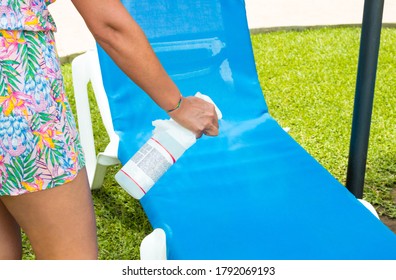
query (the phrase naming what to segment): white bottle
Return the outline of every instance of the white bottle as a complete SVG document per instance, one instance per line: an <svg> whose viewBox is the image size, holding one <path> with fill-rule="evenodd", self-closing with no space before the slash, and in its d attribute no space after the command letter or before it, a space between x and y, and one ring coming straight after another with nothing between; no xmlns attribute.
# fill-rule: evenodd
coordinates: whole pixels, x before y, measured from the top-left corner
<svg viewBox="0 0 396 280"><path fill-rule="evenodd" d="M152 123L155 127L152 136L118 172L115 176L116 181L132 196L137 199L141 199L159 179L182 155L182 154L196 142L196 137L194 133L183 127L171 119L166 120L157 120ZM203 99L214 104L209 97L198 92L195 96ZM221 113L215 105L218 119L222 117Z"/></svg>

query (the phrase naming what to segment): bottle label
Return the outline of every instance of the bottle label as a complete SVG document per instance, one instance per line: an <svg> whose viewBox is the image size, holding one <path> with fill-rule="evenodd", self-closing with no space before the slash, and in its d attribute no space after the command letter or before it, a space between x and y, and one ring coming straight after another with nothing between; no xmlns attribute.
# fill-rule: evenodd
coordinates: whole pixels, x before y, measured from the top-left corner
<svg viewBox="0 0 396 280"><path fill-rule="evenodd" d="M122 172L135 182L136 185L145 193L149 190L168 169L175 163L175 159L170 152L161 145L158 141L152 138L147 141L133 157L127 163L122 169Z"/></svg>

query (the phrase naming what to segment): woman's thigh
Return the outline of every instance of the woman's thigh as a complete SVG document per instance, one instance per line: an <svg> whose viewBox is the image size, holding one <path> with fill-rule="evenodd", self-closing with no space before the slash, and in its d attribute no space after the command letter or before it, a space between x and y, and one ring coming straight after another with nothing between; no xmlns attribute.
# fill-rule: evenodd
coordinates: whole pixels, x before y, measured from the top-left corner
<svg viewBox="0 0 396 280"><path fill-rule="evenodd" d="M22 255L21 234L19 226L13 217L9 212L0 199L0 260L21 259Z"/></svg>
<svg viewBox="0 0 396 280"><path fill-rule="evenodd" d="M3 196L2 200L4 204L27 235L31 243L37 259L97 259L97 248L96 225L92 199L85 168L84 167L73 181L51 189L25 194L18 196Z"/></svg>

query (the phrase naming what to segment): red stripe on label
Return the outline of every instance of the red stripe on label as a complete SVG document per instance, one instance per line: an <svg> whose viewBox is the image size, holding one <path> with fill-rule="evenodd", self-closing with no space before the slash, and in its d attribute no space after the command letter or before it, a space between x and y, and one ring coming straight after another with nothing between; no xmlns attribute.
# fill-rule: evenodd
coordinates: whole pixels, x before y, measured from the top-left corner
<svg viewBox="0 0 396 280"><path fill-rule="evenodd" d="M146 192L133 178L127 173L123 170L121 169L122 172L136 184L141 190L145 195L146 193Z"/></svg>
<svg viewBox="0 0 396 280"><path fill-rule="evenodd" d="M153 138L151 138L151 139L161 146L170 156L172 159L173 163L173 165L176 161L172 154L159 142L155 139Z"/></svg>

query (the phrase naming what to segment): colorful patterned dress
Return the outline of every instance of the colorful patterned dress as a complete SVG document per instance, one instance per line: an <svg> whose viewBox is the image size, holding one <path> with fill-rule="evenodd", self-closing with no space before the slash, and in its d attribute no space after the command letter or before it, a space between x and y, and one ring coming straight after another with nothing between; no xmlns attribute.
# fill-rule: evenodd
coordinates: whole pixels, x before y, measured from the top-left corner
<svg viewBox="0 0 396 280"><path fill-rule="evenodd" d="M65 95L59 61L56 51L53 33L56 29L55 25L46 7L56 0L0 0L0 195L18 195L55 187L71 181L85 164L81 146L72 113Z"/></svg>

